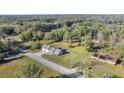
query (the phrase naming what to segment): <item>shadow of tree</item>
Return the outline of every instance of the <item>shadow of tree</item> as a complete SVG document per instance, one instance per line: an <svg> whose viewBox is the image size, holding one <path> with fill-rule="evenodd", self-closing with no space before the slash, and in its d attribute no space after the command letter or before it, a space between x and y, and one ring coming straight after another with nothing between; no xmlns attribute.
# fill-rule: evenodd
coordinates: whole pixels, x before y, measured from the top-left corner
<svg viewBox="0 0 124 93"><path fill-rule="evenodd" d="M5 60L0 64L5 64L10 62L14 60L21 59L25 56L18 56L20 57L16 57L9 60Z"/></svg>

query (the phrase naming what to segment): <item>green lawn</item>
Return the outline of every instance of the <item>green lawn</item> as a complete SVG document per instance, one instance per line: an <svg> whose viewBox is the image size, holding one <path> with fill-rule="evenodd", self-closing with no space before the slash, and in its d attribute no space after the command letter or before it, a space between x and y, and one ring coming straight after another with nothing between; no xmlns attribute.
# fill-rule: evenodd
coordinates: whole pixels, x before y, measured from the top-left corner
<svg viewBox="0 0 124 93"><path fill-rule="evenodd" d="M92 66L94 67L90 70L92 73L93 77L98 77L104 75L102 74L107 74L118 75L120 77L124 77L124 68L119 65L112 65L107 63L97 62L96 61L96 66Z"/></svg>
<svg viewBox="0 0 124 93"><path fill-rule="evenodd" d="M104 74L111 74L118 75L120 77L124 77L124 67L122 67L122 66L118 64L119 65L114 65L107 63L97 62L96 60L95 64L96 62L96 66L93 67L90 71L91 71L93 76L96 77L102 76ZM112 56L113 58L115 55L115 51L110 49L111 48L106 47L104 48L99 50L99 53L107 54ZM91 58L89 58L90 62L93 62Z"/></svg>
<svg viewBox="0 0 124 93"><path fill-rule="evenodd" d="M59 42L51 44L52 46L62 48L66 48L68 53L60 56L52 55L47 54L43 55L44 58L48 60L52 61L63 66L70 68L72 63L73 63L79 59L79 58L83 56L87 53L85 49L83 47L79 46L73 48L69 48L67 44L67 43L62 42Z"/></svg>
<svg viewBox="0 0 124 93"><path fill-rule="evenodd" d="M49 40L42 40L38 41L38 42L43 45L46 44L50 44L55 41Z"/></svg>
<svg viewBox="0 0 124 93"><path fill-rule="evenodd" d="M93 61L90 57L88 60L88 63L95 63L95 65L91 66L91 69L86 69L85 73L86 71L86 75L88 72L91 76L92 77L96 77L94 78L99 77L100 77L104 75L104 74L115 75L119 76L120 77L124 77L124 67L123 67L120 65L114 65L107 63L100 62L98 61Z"/></svg>
<svg viewBox="0 0 124 93"><path fill-rule="evenodd" d="M59 42L51 44L52 46L57 47L65 48L67 49L69 53L64 55L59 56L51 55L46 54L42 56L48 60L52 61L63 66L70 68L71 64L71 61L74 62L82 56L82 58L86 53L87 55L87 52L84 48L80 46L72 48L69 48L67 44L67 43L61 42ZM99 77L103 75L104 74L109 74L118 75L120 77L124 77L124 68L119 65L113 65L108 63L96 62L95 60L96 65L91 68L93 69L87 70L87 71L91 73L92 77ZM91 56L87 56L87 57L88 58L84 57L85 58L87 59L83 59L82 62L89 63L89 62L93 63L94 61L89 57Z"/></svg>
<svg viewBox="0 0 124 93"><path fill-rule="evenodd" d="M33 63L35 62L36 63L35 61L26 57L20 57L20 58L13 60L6 62L8 63L2 64L0 66L0 78L8 78L12 77L12 76L17 70L19 66L28 62ZM38 63L36 64L39 64L44 71L42 75L42 77L48 77L53 76L59 74L57 72L50 69L45 66Z"/></svg>

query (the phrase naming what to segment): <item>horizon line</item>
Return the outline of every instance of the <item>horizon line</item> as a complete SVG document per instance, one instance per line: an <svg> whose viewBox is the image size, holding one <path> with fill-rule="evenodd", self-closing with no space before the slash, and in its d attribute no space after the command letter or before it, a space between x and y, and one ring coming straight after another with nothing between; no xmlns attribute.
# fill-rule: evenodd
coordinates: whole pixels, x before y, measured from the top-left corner
<svg viewBox="0 0 124 93"><path fill-rule="evenodd" d="M35 14L31 13L33 14L0 14L0 16L12 16L10 15L14 16L17 15L18 16L25 15L29 16L27 15L124 15L124 13L120 14L115 14L113 13L109 14L104 14L106 13L100 14L95 13L93 14Z"/></svg>

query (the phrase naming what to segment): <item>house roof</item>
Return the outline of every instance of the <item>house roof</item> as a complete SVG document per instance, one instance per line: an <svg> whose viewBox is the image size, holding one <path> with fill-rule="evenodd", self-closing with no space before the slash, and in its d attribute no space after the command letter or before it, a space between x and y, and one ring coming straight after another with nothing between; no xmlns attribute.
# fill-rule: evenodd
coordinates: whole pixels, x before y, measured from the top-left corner
<svg viewBox="0 0 124 93"><path fill-rule="evenodd" d="M49 45L43 45L42 48L47 49L51 48L50 47Z"/></svg>
<svg viewBox="0 0 124 93"><path fill-rule="evenodd" d="M55 53L53 52L57 49L53 47L52 47L48 50L52 53Z"/></svg>
<svg viewBox="0 0 124 93"><path fill-rule="evenodd" d="M60 54L62 50L60 49L56 49L54 53L54 54L59 55Z"/></svg>
<svg viewBox="0 0 124 93"><path fill-rule="evenodd" d="M59 55L64 51L66 51L66 49L64 49L52 47L49 45L44 45L40 48L42 48L43 51L43 49L48 51L48 52L52 54Z"/></svg>

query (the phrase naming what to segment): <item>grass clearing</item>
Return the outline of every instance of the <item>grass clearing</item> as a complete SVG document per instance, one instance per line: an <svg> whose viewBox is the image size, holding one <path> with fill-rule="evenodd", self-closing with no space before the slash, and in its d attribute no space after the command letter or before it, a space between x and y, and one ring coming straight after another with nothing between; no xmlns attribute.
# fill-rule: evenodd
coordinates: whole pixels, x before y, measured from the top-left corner
<svg viewBox="0 0 124 93"><path fill-rule="evenodd" d="M105 74L107 74L116 75L120 77L124 77L124 68L122 66L118 65L114 65L106 63L94 61L96 64L96 65L92 67L92 69L86 71L88 72L92 72L90 73L92 77L100 77Z"/></svg>
<svg viewBox="0 0 124 93"><path fill-rule="evenodd" d="M3 64L0 65L0 78L8 78L12 77L12 76L17 70L19 66L28 62L33 63L35 62L36 63L35 61L26 57L23 56L15 60L8 61L7 63ZM48 68L45 66L38 63L36 64L39 64L44 71L42 75L42 77L48 77L53 76L59 73L57 73L57 72L52 70L49 68Z"/></svg>
<svg viewBox="0 0 124 93"><path fill-rule="evenodd" d="M42 40L38 41L41 45L48 44L50 44L54 42L55 41L49 40Z"/></svg>
<svg viewBox="0 0 124 93"><path fill-rule="evenodd" d="M61 42L57 42L50 45L55 47L62 48L66 48L68 53L60 56L52 55L47 54L43 55L44 58L51 61L66 67L69 68L70 68L72 63L73 63L79 59L81 58L79 57L81 57L85 54L87 53L85 49L83 47L79 46L73 48L69 48L67 43Z"/></svg>
<svg viewBox="0 0 124 93"><path fill-rule="evenodd" d="M71 62L74 62L82 56L86 54L87 54L87 52L84 48L80 46L72 48L69 48L67 43L61 42L59 42L51 44L52 46L61 48L65 48L67 49L69 53L67 54L62 55L60 56L50 55L46 54L42 56L48 60L52 61L63 66L70 68L71 66ZM87 61L85 62L95 62L96 64L96 65L92 67L93 68L88 71L91 72L91 73L93 77L97 77L102 76L102 75L108 73L106 74L111 74L118 75L120 77L124 77L124 68L119 65L114 65L107 63L93 61L89 56L88 59L87 59L83 62Z"/></svg>

